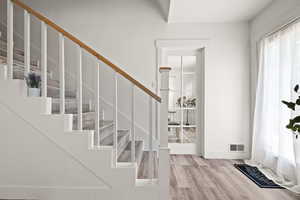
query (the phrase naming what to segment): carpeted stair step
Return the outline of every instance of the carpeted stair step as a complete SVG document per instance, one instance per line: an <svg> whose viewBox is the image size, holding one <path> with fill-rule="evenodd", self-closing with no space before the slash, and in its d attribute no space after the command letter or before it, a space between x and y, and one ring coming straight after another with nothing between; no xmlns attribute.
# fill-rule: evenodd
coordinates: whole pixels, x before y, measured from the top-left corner
<svg viewBox="0 0 300 200"><path fill-rule="evenodd" d="M150 152L148 151L143 151L143 154L141 163L138 170L138 179L148 179L149 177L149 171L148 173L149 167L149 158ZM153 153L153 160L151 161L153 164L153 173L154 177L152 178L157 178L158 176L158 164L157 153L155 150Z"/></svg>
<svg viewBox="0 0 300 200"><path fill-rule="evenodd" d="M143 151L143 141L135 141L135 160L137 164L137 167L139 167L142 159ZM130 141L127 146L123 153L122 153L118 159L118 162L131 162L131 144L132 142Z"/></svg>
<svg viewBox="0 0 300 200"><path fill-rule="evenodd" d="M117 156L119 157L123 152L126 148L129 142L129 139L130 135L128 130L118 130L118 143ZM113 146L113 131L108 137L101 139L100 137L100 145L103 146Z"/></svg>

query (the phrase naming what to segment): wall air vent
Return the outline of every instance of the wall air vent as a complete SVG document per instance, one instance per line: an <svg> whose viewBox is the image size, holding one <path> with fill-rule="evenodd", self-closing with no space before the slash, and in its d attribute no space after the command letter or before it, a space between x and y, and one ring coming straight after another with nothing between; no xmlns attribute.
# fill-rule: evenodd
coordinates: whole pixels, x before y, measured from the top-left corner
<svg viewBox="0 0 300 200"><path fill-rule="evenodd" d="M245 150L245 146L242 144L230 144L230 152L244 152Z"/></svg>

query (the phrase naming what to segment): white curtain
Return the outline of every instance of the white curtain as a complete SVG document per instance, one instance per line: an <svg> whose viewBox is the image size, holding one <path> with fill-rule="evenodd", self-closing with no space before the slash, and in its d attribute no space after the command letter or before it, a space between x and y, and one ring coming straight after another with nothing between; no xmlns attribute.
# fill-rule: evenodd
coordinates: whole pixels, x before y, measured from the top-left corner
<svg viewBox="0 0 300 200"><path fill-rule="evenodd" d="M264 39L260 45L260 60L258 79L253 129L253 134L252 157L251 164L256 163L268 177L272 179L279 184L297 193L300 193L300 136L297 140L295 136L286 126L290 119L296 115L300 115L300 111L293 112L280 102L283 100L290 101L295 101L299 94L294 93L293 89L296 84L300 84L300 22L289 26L287 29L280 31Z"/></svg>

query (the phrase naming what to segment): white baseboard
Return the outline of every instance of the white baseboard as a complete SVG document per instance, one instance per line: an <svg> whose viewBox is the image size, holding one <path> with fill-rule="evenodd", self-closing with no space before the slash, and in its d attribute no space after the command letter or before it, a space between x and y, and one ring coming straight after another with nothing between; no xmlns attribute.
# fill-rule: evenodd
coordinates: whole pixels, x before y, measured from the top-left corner
<svg viewBox="0 0 300 200"><path fill-rule="evenodd" d="M204 156L204 158L209 159L243 159L241 160L249 159L250 155L249 156L249 152L206 152Z"/></svg>
<svg viewBox="0 0 300 200"><path fill-rule="evenodd" d="M168 146L170 150L170 154L175 154L182 155L186 154L197 155L197 145L193 143L187 143L183 144L179 143L169 143Z"/></svg>

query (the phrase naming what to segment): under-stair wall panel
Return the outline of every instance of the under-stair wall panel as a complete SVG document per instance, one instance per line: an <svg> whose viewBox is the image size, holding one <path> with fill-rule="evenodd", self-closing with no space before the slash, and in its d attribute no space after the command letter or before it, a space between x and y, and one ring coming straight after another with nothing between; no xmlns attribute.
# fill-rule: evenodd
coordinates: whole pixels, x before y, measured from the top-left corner
<svg viewBox="0 0 300 200"><path fill-rule="evenodd" d="M123 184L134 185L134 176L135 170L132 168L112 169L111 160L112 150L110 147L102 149L93 148L89 148L88 140L83 138L79 139L74 138L72 134L72 115L51 115L39 114L35 109L35 104L28 102L32 98L27 98L28 100L24 101L17 92L10 93L19 88L19 84L12 84L16 87L7 87L12 89L12 90L5 92L5 86L9 85L9 82L17 82L22 85L22 81L9 81L6 83L0 85L0 88L4 95L0 97L0 102L4 105L12 110L38 130L43 134L54 142L60 147L64 147L67 152L72 152L72 155L85 164L93 171L108 182L111 182L112 185L116 184L117 185ZM114 181L118 178L123 177L118 182Z"/></svg>

